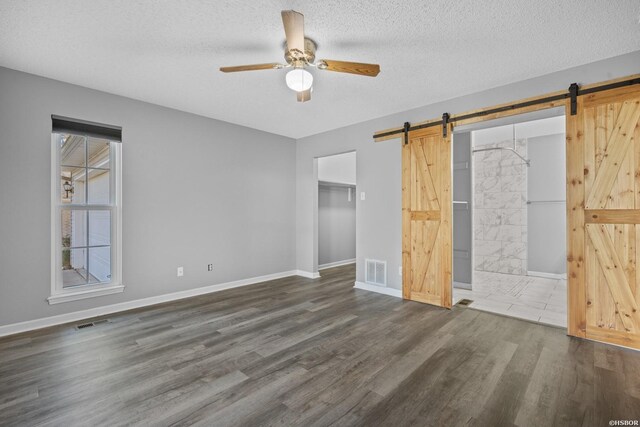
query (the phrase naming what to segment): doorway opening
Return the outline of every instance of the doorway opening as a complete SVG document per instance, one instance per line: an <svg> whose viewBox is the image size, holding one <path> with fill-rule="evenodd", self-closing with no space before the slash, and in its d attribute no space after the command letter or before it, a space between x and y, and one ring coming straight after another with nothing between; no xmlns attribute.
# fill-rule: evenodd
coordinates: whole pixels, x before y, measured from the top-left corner
<svg viewBox="0 0 640 427"><path fill-rule="evenodd" d="M566 145L564 108L540 111L456 128L453 135L453 304L464 299L469 300L467 307L565 328L567 323L566 237Z"/></svg>
<svg viewBox="0 0 640 427"><path fill-rule="evenodd" d="M356 263L356 152L350 152L317 158L318 174L318 203L317 207L318 229L318 270Z"/></svg>

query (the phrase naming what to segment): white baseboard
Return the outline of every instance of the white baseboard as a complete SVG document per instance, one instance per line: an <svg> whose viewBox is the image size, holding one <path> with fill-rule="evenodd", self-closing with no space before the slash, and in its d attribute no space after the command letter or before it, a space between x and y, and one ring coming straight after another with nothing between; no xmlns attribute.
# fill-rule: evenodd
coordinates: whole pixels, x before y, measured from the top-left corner
<svg viewBox="0 0 640 427"><path fill-rule="evenodd" d="M351 259L333 262L320 265L319 266L318 270L321 270L329 268L353 264L356 262L356 258L352 259Z"/></svg>
<svg viewBox="0 0 640 427"><path fill-rule="evenodd" d="M378 293L399 298L402 298L402 290L398 289L375 285L373 285L363 282L356 281L354 284L354 288L369 291Z"/></svg>
<svg viewBox="0 0 640 427"><path fill-rule="evenodd" d="M0 337L66 323L74 322L95 317L138 308L220 291L259 283L263 282L296 275L300 275L298 270L289 271L271 274L203 287L172 293L130 301L84 310L59 315L0 326Z"/></svg>
<svg viewBox="0 0 640 427"><path fill-rule="evenodd" d="M311 272L300 270L296 270L295 273L295 275L311 279L316 279L320 277L320 276L319 272Z"/></svg>
<svg viewBox="0 0 640 427"><path fill-rule="evenodd" d="M566 279L568 275L564 274L560 274L541 272L531 271L527 271L527 275L530 276L545 278L556 279Z"/></svg>

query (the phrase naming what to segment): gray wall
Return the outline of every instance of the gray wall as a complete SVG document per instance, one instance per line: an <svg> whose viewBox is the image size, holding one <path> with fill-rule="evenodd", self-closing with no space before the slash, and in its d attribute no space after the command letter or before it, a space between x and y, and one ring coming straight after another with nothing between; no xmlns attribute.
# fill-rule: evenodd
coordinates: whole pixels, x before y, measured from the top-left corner
<svg viewBox="0 0 640 427"><path fill-rule="evenodd" d="M556 203L547 201L564 201L566 197L565 183L566 179L566 171L565 134L559 134L528 138L528 156L531 161L531 166L528 170L527 184L528 200L532 202L528 205L528 271L558 274L566 274L566 241L564 237L566 233L566 203Z"/></svg>
<svg viewBox="0 0 640 427"><path fill-rule="evenodd" d="M7 324L236 280L295 269L295 140L11 70L0 68L0 325ZM123 279L126 289L124 293L49 306L45 300L50 294L50 174L51 114L123 126ZM176 266L185 266L185 277L176 278ZM214 263L214 272L206 272L207 263Z"/></svg>
<svg viewBox="0 0 640 427"><path fill-rule="evenodd" d="M318 207L318 253L320 265L355 259L356 223L355 185L351 187L340 185L328 185L320 184L319 188ZM348 193L350 187L352 192L351 202L348 199Z"/></svg>
<svg viewBox="0 0 640 427"><path fill-rule="evenodd" d="M470 289L472 278L472 255L473 251L472 226L472 211L473 207L471 141L471 132L460 132L453 135L453 202L453 279L457 287ZM467 287L461 284L468 284Z"/></svg>
<svg viewBox="0 0 640 427"><path fill-rule="evenodd" d="M640 72L640 50L632 53L593 63L576 67L536 78L499 87L463 97L437 103L300 139L296 146L296 210L297 214L296 239L296 256L298 269L317 272L317 216L314 211L317 204L317 170L314 166L314 158L352 150L357 150L357 174L358 192L366 192L366 200L357 199L357 230L356 235L357 281L364 281L364 258L370 258L388 261L388 287L401 288L401 277L398 270L401 265L401 151L400 139L377 143L373 143L372 136L376 131L401 126L404 121L416 122L439 117L446 111L453 114L559 90L566 90L572 82L592 83ZM424 80L416 84L455 84L455 82L430 82L426 75ZM384 63L383 70L379 78L384 78Z"/></svg>

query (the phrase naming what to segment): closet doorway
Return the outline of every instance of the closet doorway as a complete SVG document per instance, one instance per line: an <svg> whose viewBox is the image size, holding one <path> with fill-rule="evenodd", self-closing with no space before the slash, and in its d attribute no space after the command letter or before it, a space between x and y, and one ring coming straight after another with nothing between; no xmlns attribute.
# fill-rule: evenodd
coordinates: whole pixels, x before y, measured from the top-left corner
<svg viewBox="0 0 640 427"><path fill-rule="evenodd" d="M318 158L318 216L318 269L321 270L355 263L356 259L356 151Z"/></svg>
<svg viewBox="0 0 640 427"><path fill-rule="evenodd" d="M567 323L566 239L566 156L564 107L519 115L455 128L453 136L453 304L467 299L468 307L565 328Z"/></svg>

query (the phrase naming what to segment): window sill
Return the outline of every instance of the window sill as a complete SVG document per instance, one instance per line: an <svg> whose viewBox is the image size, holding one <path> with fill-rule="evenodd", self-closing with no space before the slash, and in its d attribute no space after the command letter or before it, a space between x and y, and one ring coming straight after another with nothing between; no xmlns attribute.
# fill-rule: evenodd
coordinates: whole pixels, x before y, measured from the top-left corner
<svg viewBox="0 0 640 427"><path fill-rule="evenodd" d="M47 298L47 300L50 305L74 301L89 298L124 292L124 285L120 284L109 284L104 286L94 285L89 288L69 290L54 294Z"/></svg>

